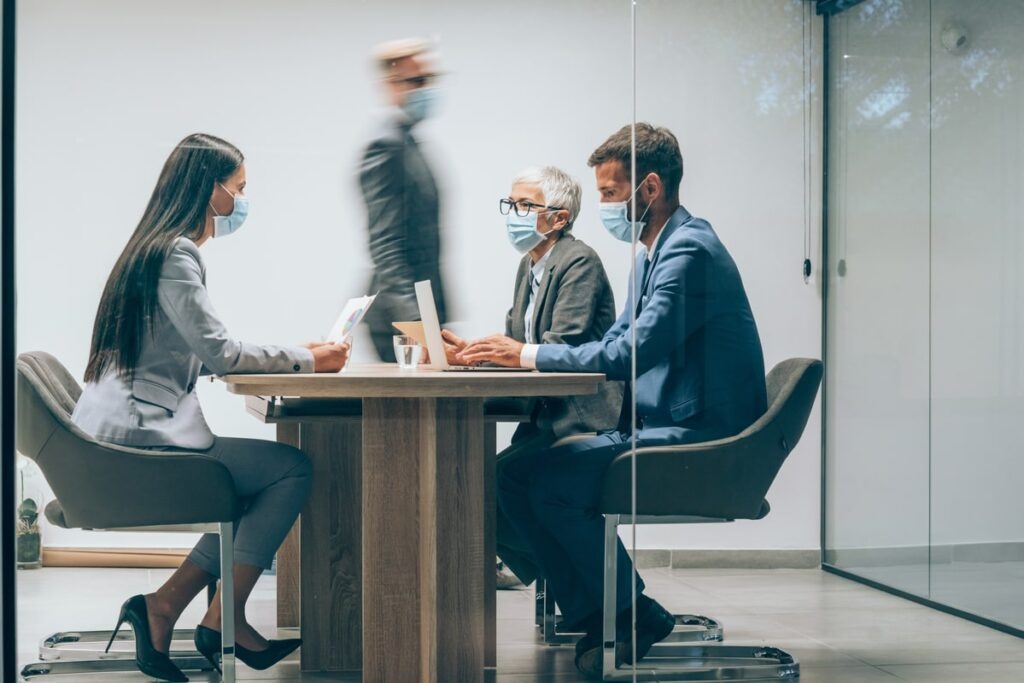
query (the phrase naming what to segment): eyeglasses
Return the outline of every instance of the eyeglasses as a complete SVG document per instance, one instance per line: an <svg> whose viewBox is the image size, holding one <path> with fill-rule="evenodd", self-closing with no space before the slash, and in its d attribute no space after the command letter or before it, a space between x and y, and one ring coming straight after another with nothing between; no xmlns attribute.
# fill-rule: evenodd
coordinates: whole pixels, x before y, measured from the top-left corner
<svg viewBox="0 0 1024 683"><path fill-rule="evenodd" d="M536 203L526 200L513 200L509 198L503 198L499 200L499 210L502 215L508 215L513 209L518 217L526 217L531 211L540 209L557 210L561 210L561 207L554 207Z"/></svg>
<svg viewBox="0 0 1024 683"><path fill-rule="evenodd" d="M430 85L439 78L439 74L433 73L421 74L423 75L404 77L394 77L388 80L394 83L405 84L409 84L416 88L421 88Z"/></svg>

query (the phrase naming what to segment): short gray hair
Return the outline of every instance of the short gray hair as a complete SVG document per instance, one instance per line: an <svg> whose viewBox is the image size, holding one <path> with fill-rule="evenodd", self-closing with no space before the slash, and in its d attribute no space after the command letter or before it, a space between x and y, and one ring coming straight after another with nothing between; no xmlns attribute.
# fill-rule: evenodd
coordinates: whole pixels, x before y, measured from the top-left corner
<svg viewBox="0 0 1024 683"><path fill-rule="evenodd" d="M570 231L580 211L582 189L577 180L557 167L547 166L528 168L519 173L513 180L513 185L522 184L528 184L537 186L543 195L545 204L551 207L557 207L568 211L569 215L568 223L563 230Z"/></svg>

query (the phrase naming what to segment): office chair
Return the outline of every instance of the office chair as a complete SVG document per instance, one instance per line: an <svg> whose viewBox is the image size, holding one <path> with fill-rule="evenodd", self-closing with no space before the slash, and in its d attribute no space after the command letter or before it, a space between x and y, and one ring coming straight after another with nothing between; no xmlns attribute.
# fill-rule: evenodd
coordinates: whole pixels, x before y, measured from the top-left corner
<svg viewBox="0 0 1024 683"><path fill-rule="evenodd" d="M156 531L202 531L220 534L222 634L221 668L223 681L233 683L235 675L233 601L233 526L240 507L231 475L221 463L200 453L149 451L98 442L71 422L71 415L82 389L56 358L45 352L21 353L16 364L17 451L36 462L57 498L44 509L48 520L61 527L94 530ZM20 675L26 679L47 675L95 673L99 675L136 670L134 658L121 653L89 660L68 659L70 652L58 652L57 643L44 642L40 653L62 659L25 665ZM199 652L170 652L171 659L183 670L207 670L211 665ZM81 632L79 642L109 638L111 632ZM175 631L175 638L191 637L191 631ZM117 635L120 641L134 639L126 633ZM67 642L74 640L75 632L65 632Z"/></svg>
<svg viewBox="0 0 1024 683"><path fill-rule="evenodd" d="M802 435L820 385L823 367L819 360L796 358L780 362L767 374L768 411L736 436L705 443L641 448L636 449L636 524L715 523L744 519L757 520L766 517L770 508L765 496L781 466ZM790 654L771 646L687 645L663 644L656 644L638 666L637 680L672 680L703 681L799 678L799 663ZM605 681L633 680L632 666L617 666L615 655L615 621L618 525L632 523L633 455L627 451L612 461L605 475L600 510L605 516L604 624L602 674Z"/></svg>

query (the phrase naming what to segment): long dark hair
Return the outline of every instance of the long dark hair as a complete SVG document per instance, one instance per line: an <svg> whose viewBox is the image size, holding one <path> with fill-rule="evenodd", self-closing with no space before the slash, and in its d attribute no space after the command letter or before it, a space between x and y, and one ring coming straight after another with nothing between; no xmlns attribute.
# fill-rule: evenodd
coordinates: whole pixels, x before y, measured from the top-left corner
<svg viewBox="0 0 1024 683"><path fill-rule="evenodd" d="M137 364L144 336L152 331L153 316L157 307L157 288L161 271L175 240L182 236L197 240L202 236L205 227L206 213L215 185L226 181L243 163L244 157L237 148L224 140L211 135L197 133L185 137L173 150L164 165L143 216L108 277L95 318L89 361L84 378L86 382L95 381L112 369L123 375L132 375Z"/></svg>

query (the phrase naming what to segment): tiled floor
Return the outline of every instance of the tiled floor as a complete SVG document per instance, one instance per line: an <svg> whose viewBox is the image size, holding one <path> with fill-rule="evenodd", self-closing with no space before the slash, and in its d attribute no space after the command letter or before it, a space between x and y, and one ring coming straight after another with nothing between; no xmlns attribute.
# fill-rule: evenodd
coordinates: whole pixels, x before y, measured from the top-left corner
<svg viewBox="0 0 1024 683"><path fill-rule="evenodd" d="M864 683L910 681L924 683L968 682L1017 683L1024 681L1024 641L816 570L680 570L656 569L643 572L651 594L673 611L702 613L717 617L725 625L726 643L772 644L787 650L801 661L803 683ZM94 629L111 628L121 599L159 584L168 573L162 570L45 569L19 572L19 649L23 662L34 661L37 641L45 634L63 628ZM533 591L499 592L499 672L495 679L501 683L551 682L560 683L582 680L574 673L572 647L554 648L536 644L532 621ZM263 673L240 667L239 679L282 681L355 681L358 676L302 675L294 659ZM262 578L250 606L250 619L268 635L274 620L274 577ZM198 621L201 605L197 600L187 612L180 626L189 627ZM112 682L146 680L139 674L104 676ZM192 680L217 680L216 676L191 675Z"/></svg>
<svg viewBox="0 0 1024 683"><path fill-rule="evenodd" d="M972 613L981 615L1003 623L1024 624L1024 561L972 562L958 561L932 564L898 564L890 566L850 567L851 572L917 595L929 596L937 602L954 605Z"/></svg>

